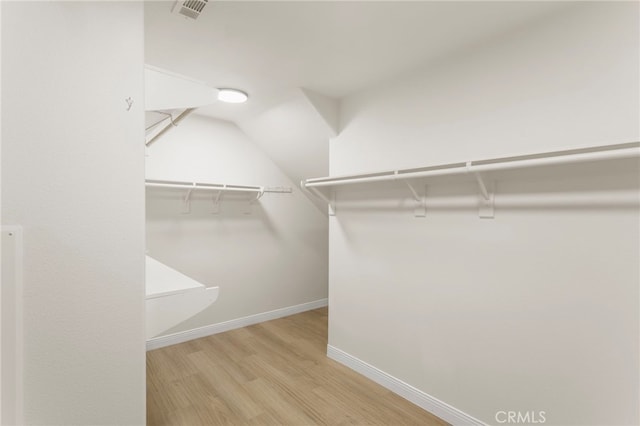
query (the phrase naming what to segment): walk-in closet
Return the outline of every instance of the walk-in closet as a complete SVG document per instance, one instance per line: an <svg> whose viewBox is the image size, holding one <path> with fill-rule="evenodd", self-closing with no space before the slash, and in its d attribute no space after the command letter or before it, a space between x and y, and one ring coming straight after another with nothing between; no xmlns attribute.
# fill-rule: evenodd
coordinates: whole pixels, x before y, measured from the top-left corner
<svg viewBox="0 0 640 426"><path fill-rule="evenodd" d="M636 1L235 1L213 0L127 1L0 1L2 284L0 288L0 425L553 425L638 425L640 418L640 4Z"/></svg>

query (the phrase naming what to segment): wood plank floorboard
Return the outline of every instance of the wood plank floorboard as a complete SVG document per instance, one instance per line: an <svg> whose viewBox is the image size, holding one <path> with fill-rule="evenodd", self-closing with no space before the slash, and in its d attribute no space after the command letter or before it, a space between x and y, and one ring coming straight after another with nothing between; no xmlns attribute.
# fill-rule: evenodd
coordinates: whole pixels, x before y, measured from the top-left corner
<svg viewBox="0 0 640 426"><path fill-rule="evenodd" d="M446 425L447 423L398 396L365 377L326 357L327 333L327 307L147 352L147 421L149 425L195 426L236 425L290 425L294 426L319 425Z"/></svg>

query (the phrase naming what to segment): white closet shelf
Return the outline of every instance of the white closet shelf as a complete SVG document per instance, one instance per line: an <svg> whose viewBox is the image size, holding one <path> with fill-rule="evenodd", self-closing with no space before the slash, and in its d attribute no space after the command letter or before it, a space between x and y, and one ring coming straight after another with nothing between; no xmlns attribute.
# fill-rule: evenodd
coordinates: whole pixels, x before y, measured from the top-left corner
<svg viewBox="0 0 640 426"><path fill-rule="evenodd" d="M413 179L464 174L471 175L477 181L481 197L481 217L493 217L493 194L491 186L486 183L482 173L487 172L556 165L563 165L586 162L636 158L640 157L640 141L620 144L596 146L578 149L537 153L532 154L434 165L416 168L384 171L361 174L312 178L301 181L301 188L329 205L329 215L335 215L335 187L347 185L386 181L401 181L406 184L417 204L416 216L424 216L424 201L424 194L419 194L411 181ZM321 188L330 191L324 193Z"/></svg>
<svg viewBox="0 0 640 426"><path fill-rule="evenodd" d="M251 214L251 205L262 197L266 193L292 193L291 187L269 187L248 185L223 184L159 180L148 179L144 181L146 187L177 189L185 190L186 193L183 199L183 213L190 213L190 208L191 196L193 191L209 191L214 193L212 214L219 213L223 194L228 192L235 193L246 193L250 194L249 201L245 214Z"/></svg>
<svg viewBox="0 0 640 426"><path fill-rule="evenodd" d="M147 338L151 338L167 330L201 311L216 301L219 293L219 287L209 287L146 255L146 330Z"/></svg>
<svg viewBox="0 0 640 426"><path fill-rule="evenodd" d="M251 192L256 193L256 199L258 199L264 194L265 190L264 186L241 185L219 184L191 182L160 180L155 180L147 179L144 184L148 187L168 188L192 190L202 190L218 192Z"/></svg>
<svg viewBox="0 0 640 426"><path fill-rule="evenodd" d="M302 181L302 188L327 187L379 181L398 180L466 173L494 171L539 166L568 164L582 162L640 157L640 142L633 142L624 144L601 146L574 150L540 153L511 157L506 157L429 166L417 168L377 172L362 174L315 178L306 179Z"/></svg>
<svg viewBox="0 0 640 426"><path fill-rule="evenodd" d="M163 297L195 290L200 290L206 288L203 284L181 273L176 270L165 265L149 256L146 256L146 299L151 299L159 297Z"/></svg>

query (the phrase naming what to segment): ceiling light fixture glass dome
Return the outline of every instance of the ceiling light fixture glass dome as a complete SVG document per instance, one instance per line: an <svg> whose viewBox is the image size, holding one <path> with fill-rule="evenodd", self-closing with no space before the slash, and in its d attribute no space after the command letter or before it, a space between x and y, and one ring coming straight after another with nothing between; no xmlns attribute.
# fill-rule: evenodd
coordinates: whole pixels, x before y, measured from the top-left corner
<svg viewBox="0 0 640 426"><path fill-rule="evenodd" d="M240 90L231 88L218 88L218 100L229 103L245 103L248 99L248 94Z"/></svg>

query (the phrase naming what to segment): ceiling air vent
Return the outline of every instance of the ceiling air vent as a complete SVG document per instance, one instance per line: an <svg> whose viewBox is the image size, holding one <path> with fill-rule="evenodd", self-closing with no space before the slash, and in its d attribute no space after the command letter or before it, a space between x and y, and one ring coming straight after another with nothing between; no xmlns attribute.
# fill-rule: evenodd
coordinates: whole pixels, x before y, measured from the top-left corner
<svg viewBox="0 0 640 426"><path fill-rule="evenodd" d="M178 0L174 7L174 12L193 19L197 19L200 15L202 11L207 4L209 0Z"/></svg>

